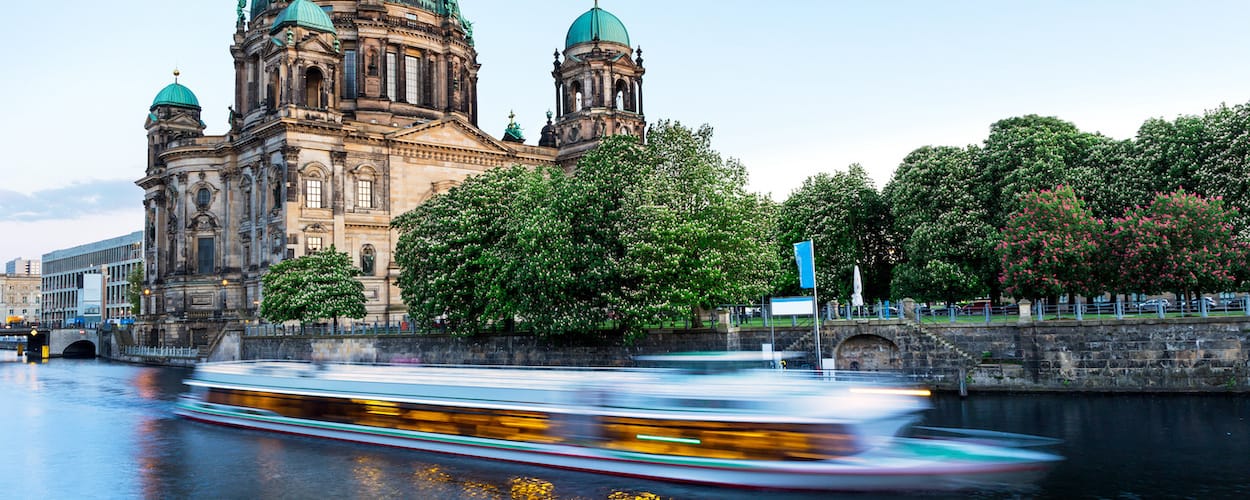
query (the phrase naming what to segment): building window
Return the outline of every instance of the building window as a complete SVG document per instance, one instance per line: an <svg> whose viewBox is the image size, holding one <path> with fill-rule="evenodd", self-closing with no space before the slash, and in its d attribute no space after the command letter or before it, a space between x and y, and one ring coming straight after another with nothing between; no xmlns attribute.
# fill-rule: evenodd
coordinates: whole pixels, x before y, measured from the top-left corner
<svg viewBox="0 0 1250 500"><path fill-rule="evenodd" d="M373 208L372 194L373 190L373 180L357 180L357 206L360 208Z"/></svg>
<svg viewBox="0 0 1250 500"><path fill-rule="evenodd" d="M206 210L211 202L211 191L206 188L202 188L197 191L196 200L197 208L200 210Z"/></svg>
<svg viewBox="0 0 1250 500"><path fill-rule="evenodd" d="M306 199L308 208L322 208L322 180L311 179L307 181L306 188Z"/></svg>
<svg viewBox="0 0 1250 500"><path fill-rule="evenodd" d="M214 238L210 237L201 237L197 239L197 274L213 274L215 257L214 253L215 249L215 245Z"/></svg>
<svg viewBox="0 0 1250 500"><path fill-rule="evenodd" d="M387 81L386 88L386 96L392 101L397 100L397 76L398 71L397 60L397 54L393 52L386 52L386 77Z"/></svg>
<svg viewBox="0 0 1250 500"><path fill-rule="evenodd" d="M320 251L322 248L322 238L315 236L311 236L306 238L306 247L307 253L314 253Z"/></svg>
<svg viewBox="0 0 1250 500"><path fill-rule="evenodd" d="M344 81L344 98L349 99L353 99L357 97L356 64L356 51L347 49L344 53L344 64L345 68Z"/></svg>
<svg viewBox="0 0 1250 500"><path fill-rule="evenodd" d="M420 70L421 64L420 59L412 56L405 56L405 75L406 93L405 95L406 101L412 104L421 104L420 97L422 94L421 88Z"/></svg>
<svg viewBox="0 0 1250 500"><path fill-rule="evenodd" d="M361 270L363 275L368 276L372 276L375 271L375 264L376 252L372 245L365 245L361 251Z"/></svg>

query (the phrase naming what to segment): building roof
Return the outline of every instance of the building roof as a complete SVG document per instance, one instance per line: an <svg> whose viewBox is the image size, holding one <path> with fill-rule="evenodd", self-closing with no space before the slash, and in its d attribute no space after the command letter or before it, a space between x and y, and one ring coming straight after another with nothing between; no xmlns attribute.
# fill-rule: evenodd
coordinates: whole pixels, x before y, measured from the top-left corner
<svg viewBox="0 0 1250 500"><path fill-rule="evenodd" d="M319 31L327 33L337 34L330 17L322 7L308 0L293 0L276 18L269 34L275 34L285 27L290 26L300 26L310 30Z"/></svg>
<svg viewBox="0 0 1250 500"><path fill-rule="evenodd" d="M197 109L201 108L195 95L189 88L175 81L164 88L159 92L153 101L150 110L154 110L157 106L166 105Z"/></svg>
<svg viewBox="0 0 1250 500"><path fill-rule="evenodd" d="M254 19L262 13L270 6L271 2L270 0L253 0L251 6L251 18Z"/></svg>
<svg viewBox="0 0 1250 500"><path fill-rule="evenodd" d="M630 47L629 35L623 23L614 15L596 6L577 18L570 27L566 36L566 48L579 44L599 41L619 43Z"/></svg>

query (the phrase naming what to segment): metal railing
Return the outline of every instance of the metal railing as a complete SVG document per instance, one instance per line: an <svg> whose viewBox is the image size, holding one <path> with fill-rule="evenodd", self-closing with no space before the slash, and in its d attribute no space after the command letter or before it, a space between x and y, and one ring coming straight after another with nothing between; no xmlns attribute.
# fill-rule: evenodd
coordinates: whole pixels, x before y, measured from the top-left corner
<svg viewBox="0 0 1250 500"><path fill-rule="evenodd" d="M199 349L192 347L145 346L123 346L122 351L123 355L145 357L172 358L197 358L199 355Z"/></svg>

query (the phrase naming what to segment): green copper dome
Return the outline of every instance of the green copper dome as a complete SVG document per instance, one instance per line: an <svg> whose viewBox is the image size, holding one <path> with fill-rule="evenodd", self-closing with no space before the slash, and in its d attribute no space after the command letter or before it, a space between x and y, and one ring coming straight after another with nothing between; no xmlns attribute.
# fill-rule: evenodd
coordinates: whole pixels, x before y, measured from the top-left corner
<svg viewBox="0 0 1250 500"><path fill-rule="evenodd" d="M630 47L629 35L623 23L614 15L596 6L576 19L570 27L566 36L566 48L579 44L598 41L619 43Z"/></svg>
<svg viewBox="0 0 1250 500"><path fill-rule="evenodd" d="M279 32L282 28L294 25L301 26L307 29L329 33L337 34L330 17L319 5L307 0L293 0L276 18L270 31L271 35Z"/></svg>
<svg viewBox="0 0 1250 500"><path fill-rule="evenodd" d="M158 106L166 105L197 109L201 109L198 100L191 90L185 86L176 82L167 86L158 93L153 102L149 110L153 110Z"/></svg>

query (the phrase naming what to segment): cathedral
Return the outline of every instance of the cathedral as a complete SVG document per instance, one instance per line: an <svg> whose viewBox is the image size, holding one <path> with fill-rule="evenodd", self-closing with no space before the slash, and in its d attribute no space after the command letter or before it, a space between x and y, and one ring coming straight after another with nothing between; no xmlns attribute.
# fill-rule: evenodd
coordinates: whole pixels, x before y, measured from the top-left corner
<svg viewBox="0 0 1250 500"><path fill-rule="evenodd" d="M365 322L395 322L405 318L392 254L398 235L388 224L399 215L486 169L511 165L575 167L578 159L608 134L645 134L642 98L643 61L621 20L596 5L573 21L553 64L555 103L537 145L526 144L515 121L497 138L478 128L478 65L471 24L461 13L458 0L251 0L241 0L230 50L234 61L235 91L225 135L207 135L195 93L175 80L156 95L145 123L149 148L145 175L136 182L144 191L143 261L146 275L135 341L149 345L208 346L225 331L237 331L257 319L262 293L261 278L270 265L332 246L348 254L360 271L367 301Z"/></svg>

